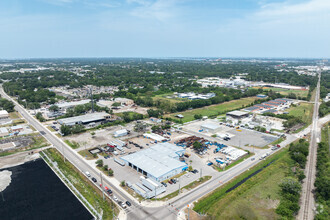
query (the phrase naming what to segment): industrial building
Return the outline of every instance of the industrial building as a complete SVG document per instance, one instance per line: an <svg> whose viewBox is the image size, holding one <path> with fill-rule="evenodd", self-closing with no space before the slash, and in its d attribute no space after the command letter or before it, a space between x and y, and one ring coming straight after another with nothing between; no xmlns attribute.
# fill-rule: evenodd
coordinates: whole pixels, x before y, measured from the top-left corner
<svg viewBox="0 0 330 220"><path fill-rule="evenodd" d="M220 126L214 123L207 123L200 126L200 128L201 130L206 131L211 133L215 133L219 131L221 128Z"/></svg>
<svg viewBox="0 0 330 220"><path fill-rule="evenodd" d="M137 183L134 185L132 185L132 189L139 194L145 198L150 198L155 197L160 194L166 191L166 190L165 186L158 182L154 180L149 178L146 178L143 176L140 177L141 183Z"/></svg>
<svg viewBox="0 0 330 220"><path fill-rule="evenodd" d="M195 94L194 92L191 92L187 93L178 93L177 96L179 98L186 98L190 100L205 99L209 99L213 97L215 97L215 93L199 94Z"/></svg>
<svg viewBox="0 0 330 220"><path fill-rule="evenodd" d="M5 110L0 110L0 119L5 119L9 118L9 115L7 111Z"/></svg>
<svg viewBox="0 0 330 220"><path fill-rule="evenodd" d="M160 135L153 133L146 133L143 135L145 139L146 138L156 141L154 142L163 142L167 140L167 139Z"/></svg>
<svg viewBox="0 0 330 220"><path fill-rule="evenodd" d="M123 106L132 105L134 104L134 101L132 99L122 98L116 98L115 97L114 102L119 103Z"/></svg>
<svg viewBox="0 0 330 220"><path fill-rule="evenodd" d="M233 111L226 113L226 117L229 117L233 119L240 120L249 116L249 113L242 111L234 110L236 111Z"/></svg>
<svg viewBox="0 0 330 220"><path fill-rule="evenodd" d="M115 136L113 137L119 137L127 135L128 133L127 129L120 129L122 130L115 131L113 135Z"/></svg>
<svg viewBox="0 0 330 220"><path fill-rule="evenodd" d="M61 110L66 110L66 109L74 107L80 105L88 104L91 101L88 99L84 100L76 101L69 102L65 102L56 104L59 108Z"/></svg>
<svg viewBox="0 0 330 220"><path fill-rule="evenodd" d="M179 161L179 158L182 157L185 152L185 148L181 148L169 143L159 143L154 145L147 149L143 150L121 157L125 164L131 167L149 178L153 179L159 182L163 181L176 175L189 168L186 163Z"/></svg>
<svg viewBox="0 0 330 220"><path fill-rule="evenodd" d="M74 117L72 117L61 119L58 120L58 123L62 125L72 126L77 124L86 125L91 123L104 122L110 119L111 115L106 113L100 112L96 112L98 113L92 113Z"/></svg>
<svg viewBox="0 0 330 220"><path fill-rule="evenodd" d="M0 127L0 137L8 136L9 134L9 133L8 129L4 127Z"/></svg>

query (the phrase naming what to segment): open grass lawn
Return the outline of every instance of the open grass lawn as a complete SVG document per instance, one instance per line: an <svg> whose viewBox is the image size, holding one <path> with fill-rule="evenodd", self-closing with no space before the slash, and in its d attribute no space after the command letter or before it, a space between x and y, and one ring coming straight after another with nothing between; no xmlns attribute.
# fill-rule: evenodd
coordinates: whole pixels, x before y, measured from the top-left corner
<svg viewBox="0 0 330 220"><path fill-rule="evenodd" d="M13 119L19 119L20 117L19 113L17 112L13 112L9 113L10 118Z"/></svg>
<svg viewBox="0 0 330 220"><path fill-rule="evenodd" d="M195 206L194 210L200 213L206 214L211 217L210 219L277 219L280 217L274 212L280 200L280 190L279 183L286 175L288 169L293 163L289 156L287 149L284 149L260 164L239 176L238 178L231 181L215 191L215 192L200 200ZM270 162L274 158L278 158L275 162L270 165L235 189L226 194L225 191L247 176L254 172L261 167Z"/></svg>
<svg viewBox="0 0 330 220"><path fill-rule="evenodd" d="M302 120L308 125L312 122L313 110L313 104L311 103L307 103L303 102L299 104L301 105L295 106L297 107L292 107L288 109L289 115L292 115L297 117L301 117Z"/></svg>
<svg viewBox="0 0 330 220"><path fill-rule="evenodd" d="M308 91L309 90L292 90L279 88L263 87L263 90L267 91L272 90L273 92L277 92L283 95L290 95L288 94L293 93L297 96L303 97L307 97Z"/></svg>
<svg viewBox="0 0 330 220"><path fill-rule="evenodd" d="M174 94L172 93L166 93L168 94L157 95L153 97L153 101L162 100L166 100L171 102L172 103L176 103L181 102L188 101L188 99L176 98L167 98L167 96L171 96Z"/></svg>
<svg viewBox="0 0 330 220"><path fill-rule="evenodd" d="M199 108L182 112L175 113L167 115L164 117L169 117L176 118L175 115L181 114L185 117L182 120L184 123L190 121L194 120L194 115L196 114L200 114L204 116L219 115L232 110L240 108L244 105L245 106L254 102L257 98L258 97L247 97L249 98L244 98L227 102L225 102L221 104L213 105L201 108Z"/></svg>

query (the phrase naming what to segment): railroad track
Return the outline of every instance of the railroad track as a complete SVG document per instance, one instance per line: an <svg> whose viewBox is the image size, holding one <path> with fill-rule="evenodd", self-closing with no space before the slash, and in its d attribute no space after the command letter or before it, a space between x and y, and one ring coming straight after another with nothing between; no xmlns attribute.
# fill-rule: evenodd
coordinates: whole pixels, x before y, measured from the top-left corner
<svg viewBox="0 0 330 220"><path fill-rule="evenodd" d="M320 86L320 74L319 76L319 80L317 85L317 89L315 97L312 128L311 131L311 140L309 150L308 160L306 166L307 171L306 174L306 183L305 181L306 187L305 194L302 195L302 206L298 215L298 219L306 220L310 220L313 219L314 215L313 210L313 204L314 199L312 191L313 189L314 180L316 163L316 157L317 142L316 140L317 136L317 132L318 110L318 105Z"/></svg>

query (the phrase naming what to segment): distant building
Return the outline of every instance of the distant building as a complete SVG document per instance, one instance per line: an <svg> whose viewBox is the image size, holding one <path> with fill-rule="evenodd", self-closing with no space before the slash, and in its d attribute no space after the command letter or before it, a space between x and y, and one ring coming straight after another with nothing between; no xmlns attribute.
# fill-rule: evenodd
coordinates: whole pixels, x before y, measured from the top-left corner
<svg viewBox="0 0 330 220"><path fill-rule="evenodd" d="M104 122L109 120L111 116L111 115L106 113L100 112L96 112L98 113L92 113L79 116L60 119L58 121L59 124L64 125L71 126L79 124L83 125L87 125L91 123Z"/></svg>
<svg viewBox="0 0 330 220"><path fill-rule="evenodd" d="M249 116L249 113L243 111L239 111L235 110L237 111L233 111L226 113L226 117L230 117L231 118L240 120Z"/></svg>
<svg viewBox="0 0 330 220"><path fill-rule="evenodd" d="M114 137L119 137L127 135L128 133L127 129L122 129L114 132Z"/></svg>
<svg viewBox="0 0 330 220"><path fill-rule="evenodd" d="M79 105L82 105L90 103L90 100L88 99L86 100L75 101L69 102L65 102L56 104L54 104L58 106L60 110L65 110L69 108L72 108Z"/></svg>
<svg viewBox="0 0 330 220"><path fill-rule="evenodd" d="M131 99L123 98L116 98L115 97L114 102L119 103L123 106L133 105L134 103L135 102Z"/></svg>
<svg viewBox="0 0 330 220"><path fill-rule="evenodd" d="M5 119L9 118L9 113L5 110L0 110L0 119Z"/></svg>
<svg viewBox="0 0 330 220"><path fill-rule="evenodd" d="M8 129L4 127L0 127L0 137L3 137L9 135L9 133Z"/></svg>
<svg viewBox="0 0 330 220"><path fill-rule="evenodd" d="M220 126L214 123L207 123L202 125L201 124L200 129L211 133L215 133L219 131L221 128Z"/></svg>
<svg viewBox="0 0 330 220"><path fill-rule="evenodd" d="M254 112L260 110L260 108L256 106L251 106L253 107L249 107L242 110L249 112Z"/></svg>
<svg viewBox="0 0 330 220"><path fill-rule="evenodd" d="M15 125L17 126L12 126L11 128L12 132L18 132L24 129L23 128L21 125Z"/></svg>
<svg viewBox="0 0 330 220"><path fill-rule="evenodd" d="M258 94L257 97L260 98L267 98L269 96L262 94Z"/></svg>

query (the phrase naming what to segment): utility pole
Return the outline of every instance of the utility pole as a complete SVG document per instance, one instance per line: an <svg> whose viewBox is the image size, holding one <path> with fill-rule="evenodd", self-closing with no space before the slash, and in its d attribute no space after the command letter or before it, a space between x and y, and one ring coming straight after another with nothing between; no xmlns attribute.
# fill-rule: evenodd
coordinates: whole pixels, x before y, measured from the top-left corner
<svg viewBox="0 0 330 220"><path fill-rule="evenodd" d="M62 152L64 160L65 163L66 161L64 151L64 145L62 143Z"/></svg>
<svg viewBox="0 0 330 220"><path fill-rule="evenodd" d="M200 170L200 179L202 176L202 167Z"/></svg>
<svg viewBox="0 0 330 220"><path fill-rule="evenodd" d="M189 220L189 204L187 205L188 209L188 220Z"/></svg>
<svg viewBox="0 0 330 220"><path fill-rule="evenodd" d="M90 91L91 95L92 109L92 113L94 113L94 106L93 95L93 91L91 86Z"/></svg>

